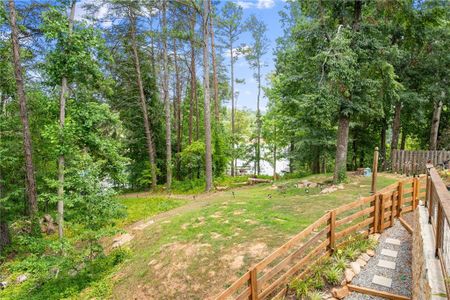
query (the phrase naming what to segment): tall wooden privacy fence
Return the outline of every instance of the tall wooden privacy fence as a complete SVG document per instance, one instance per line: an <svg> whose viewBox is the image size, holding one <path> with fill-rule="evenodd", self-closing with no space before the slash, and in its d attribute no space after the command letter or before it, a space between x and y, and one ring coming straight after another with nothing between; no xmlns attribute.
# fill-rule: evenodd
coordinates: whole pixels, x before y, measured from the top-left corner
<svg viewBox="0 0 450 300"><path fill-rule="evenodd" d="M427 188L426 201L425 203L428 210L429 221L432 225L435 236L435 246L436 256L440 259L442 270L444 274L444 278L449 278L450 272L450 194L447 190L446 186L437 172L432 165L427 165L428 172L427 173ZM446 281L447 291L450 291L449 281Z"/></svg>
<svg viewBox="0 0 450 300"><path fill-rule="evenodd" d="M316 221L291 239L264 259L251 268L216 298L219 299L263 299L280 297L286 292L287 284L295 277L301 278L307 275L312 265L321 258L330 255L338 245L343 244L350 235L358 232L366 234L383 232L387 228L393 225L394 218L399 217L404 213L414 210L417 206L419 198L425 198L426 176L424 175L419 177L409 178L391 185L381 190L375 195L364 197L351 203L342 206L326 213Z"/></svg>
<svg viewBox="0 0 450 300"><path fill-rule="evenodd" d="M436 166L442 164L446 161L450 160L450 151L428 151L422 150L418 151L398 150L393 150L391 159L391 163L392 171L398 173L410 175L417 174L426 174L427 170L425 165L429 163Z"/></svg>

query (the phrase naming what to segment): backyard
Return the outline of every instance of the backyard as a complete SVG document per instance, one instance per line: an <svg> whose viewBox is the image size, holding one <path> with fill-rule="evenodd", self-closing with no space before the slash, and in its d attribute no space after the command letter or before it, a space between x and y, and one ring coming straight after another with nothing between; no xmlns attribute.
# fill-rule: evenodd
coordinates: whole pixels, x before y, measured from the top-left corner
<svg viewBox="0 0 450 300"><path fill-rule="evenodd" d="M194 201L192 196L176 196L178 201L186 201L186 204L155 219L155 223L140 232L133 231L136 236L130 245L133 253L129 259L113 277L112 297L116 299L153 298L161 297L173 299L197 299L212 298L236 279L254 263L262 259L293 235L312 223L326 211L369 194L370 186L370 177L350 176L343 189L327 194L321 194L319 188L298 188L294 185L302 180L292 180L276 183L283 188L276 188L269 184L251 186L210 194L198 195ZM381 188L395 182L395 176L383 174L378 177L377 187ZM323 182L331 177L323 175L317 175L302 179L314 182ZM128 198L126 202L129 210L133 210L134 202ZM143 198L135 198L136 202L141 202ZM152 198L144 198L151 202Z"/></svg>

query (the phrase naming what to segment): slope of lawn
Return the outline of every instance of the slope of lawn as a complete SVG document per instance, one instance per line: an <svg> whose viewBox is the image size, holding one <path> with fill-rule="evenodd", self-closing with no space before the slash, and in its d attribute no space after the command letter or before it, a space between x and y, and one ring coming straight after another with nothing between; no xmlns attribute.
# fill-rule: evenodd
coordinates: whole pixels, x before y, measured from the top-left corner
<svg viewBox="0 0 450 300"><path fill-rule="evenodd" d="M260 260L295 234L317 219L326 211L370 194L370 177L350 177L344 189L328 194L320 194L318 189L305 190L289 185L284 189L274 189L269 185L258 185L209 195L210 199L207 205L193 209L171 217L148 228L137 237L132 244L132 255L122 268L114 277L112 296L115 299L141 299L145 298L184 299L200 299L211 298L246 271L254 263ZM397 181L393 176L380 174L378 178L378 189ZM330 178L323 175L307 177L309 181L322 182Z"/></svg>

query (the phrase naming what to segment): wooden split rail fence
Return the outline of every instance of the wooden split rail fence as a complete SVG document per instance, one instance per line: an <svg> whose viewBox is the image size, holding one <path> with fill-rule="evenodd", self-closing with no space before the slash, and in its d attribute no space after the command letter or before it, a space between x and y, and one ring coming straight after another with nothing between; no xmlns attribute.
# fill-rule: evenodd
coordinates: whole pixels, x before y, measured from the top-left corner
<svg viewBox="0 0 450 300"><path fill-rule="evenodd" d="M425 204L428 210L429 221L432 225L435 238L435 254L440 260L444 278L449 278L450 272L450 195L445 184L432 164L427 164L427 191ZM445 281L447 292L450 292L449 280Z"/></svg>
<svg viewBox="0 0 450 300"><path fill-rule="evenodd" d="M374 195L362 198L353 202L339 207L326 213L312 224L292 238L271 254L251 268L215 299L258 299L277 298L284 295L291 280L295 277L301 278L308 274L312 265L322 258L331 254L337 246L345 243L352 234L359 233L369 234L382 232L387 228L393 225L394 218L401 218L402 214L416 209L419 198L425 199L426 193L426 175L400 181L381 190Z"/></svg>
<svg viewBox="0 0 450 300"><path fill-rule="evenodd" d="M450 151L440 150L442 151L426 151L422 150L420 151L398 150L393 150L392 155L391 162L392 172L410 175L419 174L426 174L427 170L426 165L431 164L435 166L438 166L449 160L450 160Z"/></svg>

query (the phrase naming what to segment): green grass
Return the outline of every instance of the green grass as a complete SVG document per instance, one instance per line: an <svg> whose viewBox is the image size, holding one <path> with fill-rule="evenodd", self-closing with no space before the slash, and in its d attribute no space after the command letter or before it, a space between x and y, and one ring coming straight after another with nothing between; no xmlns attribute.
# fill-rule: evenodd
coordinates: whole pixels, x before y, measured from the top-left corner
<svg viewBox="0 0 450 300"><path fill-rule="evenodd" d="M330 194L320 194L318 189L298 189L293 185L301 179L292 179L276 182L277 186L285 184L287 189L272 189L270 184L263 184L195 197L179 196L170 198L167 194L141 194L118 197L118 201L126 207L127 217L118 221L118 229L135 222L184 205L179 214L170 217L149 227L142 232L133 232L136 236L131 245L131 254L114 253L86 263L86 267L72 277L68 275L69 270L86 259L79 257L74 261L62 258L60 262L52 262L49 256L19 258L4 266L9 270L11 285L0 293L1 299L88 299L95 298L99 299L158 298L162 293L167 298L178 298L201 299L216 294L234 279L243 274L246 270L329 210L369 194L370 178L350 178L344 189ZM396 179L380 175L378 179L378 188L394 183ZM21 285L14 284L15 276L28 272L31 278ZM230 186L245 179L241 178L224 178L218 186ZM309 181L322 182L329 180L330 175L316 175L307 177ZM323 277L312 279L312 290L318 290L324 283ZM61 272L58 278L51 278L50 268L54 265L60 265ZM243 263L230 267L235 257L241 257ZM201 205L193 205L196 201L203 201ZM192 192L192 187L184 190Z"/></svg>
<svg viewBox="0 0 450 300"><path fill-rule="evenodd" d="M119 197L118 200L121 204L125 206L127 214L127 217L119 221L120 226L125 226L160 213L173 209L182 205L186 203L186 200L170 198L156 197L150 197L145 197L140 198L126 197Z"/></svg>
<svg viewBox="0 0 450 300"><path fill-rule="evenodd" d="M208 205L171 218L169 223L159 224L145 231L144 235L134 244L134 255L127 264L115 286L114 295L127 298L135 297L137 286L152 281L151 286L158 290L170 289L166 284L168 273L174 281L187 284L171 290L172 294L167 294L168 298L187 297L191 299L198 299L210 296L221 290L233 277L241 275L252 265L324 214L328 210L370 194L370 177L358 177L349 179L350 184L345 184L345 189L328 194L321 194L314 190L308 193L303 189L290 187L286 190L271 189L269 184L256 185L212 195L212 200ZM243 264L236 269L231 269L227 257L234 257L243 255ZM395 182L394 178L379 175L377 186L381 188ZM251 254L251 246L263 244L265 251L260 255ZM331 178L326 175L316 175L306 178L311 181L322 182ZM281 184L298 182L298 179L276 183ZM188 287L194 284L200 286L199 291ZM215 270L215 275L211 276L208 270ZM193 282L185 278L188 274L189 278L196 278ZM151 261L156 262L149 267Z"/></svg>

